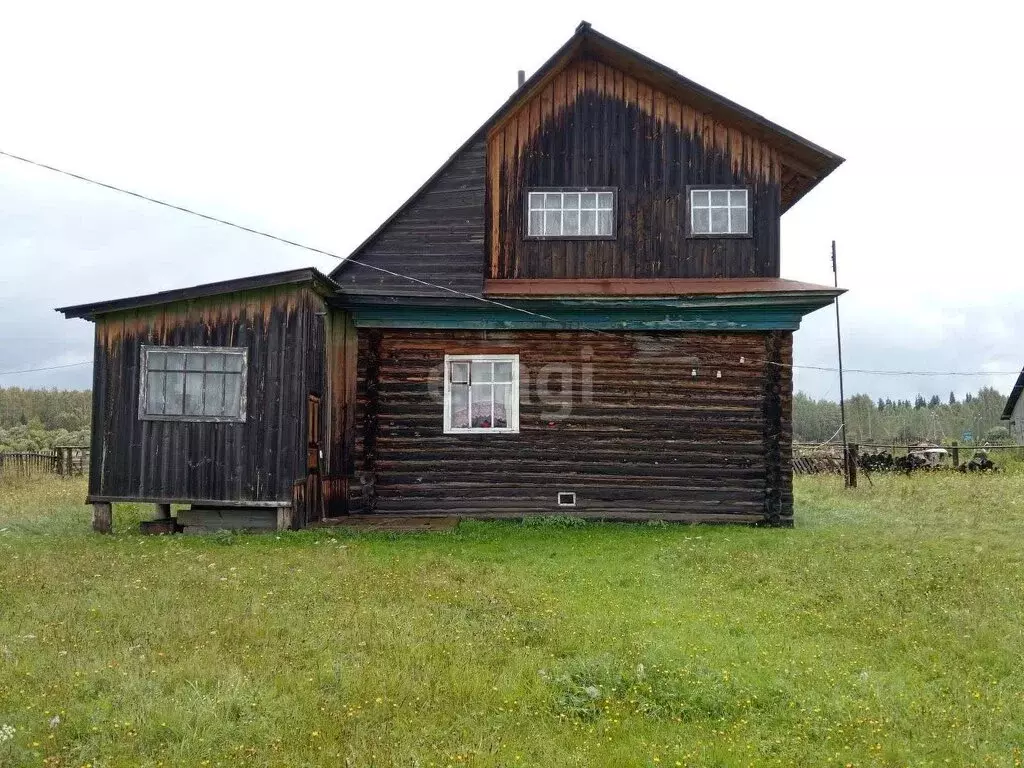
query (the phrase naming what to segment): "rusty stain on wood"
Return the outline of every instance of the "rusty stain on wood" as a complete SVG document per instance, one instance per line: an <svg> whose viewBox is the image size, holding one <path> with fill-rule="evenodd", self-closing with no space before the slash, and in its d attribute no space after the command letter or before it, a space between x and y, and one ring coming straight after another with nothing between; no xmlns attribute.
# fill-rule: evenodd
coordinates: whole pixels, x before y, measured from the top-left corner
<svg viewBox="0 0 1024 768"><path fill-rule="evenodd" d="M673 94L606 63L585 58L571 61L489 132L485 166L489 227L487 268L490 279L565 278L778 277L779 265L779 218L785 189L797 194L801 182L783 174L779 153L761 139L678 100ZM529 187L560 187L614 186L619 189L617 237L612 240L523 240L525 196ZM687 237L684 229L688 213L687 187L694 184L743 185L751 189L750 237L716 240Z"/></svg>
<svg viewBox="0 0 1024 768"><path fill-rule="evenodd" d="M305 285L292 285L210 297L100 315L95 319L94 424L92 437L89 496L98 500L121 498L154 498L181 503L196 499L232 502L290 500L292 482L306 475L305 405L308 394L323 394L326 389L325 303L323 297ZM143 344L174 346L239 346L248 349L247 420L236 424L139 420L140 351Z"/></svg>

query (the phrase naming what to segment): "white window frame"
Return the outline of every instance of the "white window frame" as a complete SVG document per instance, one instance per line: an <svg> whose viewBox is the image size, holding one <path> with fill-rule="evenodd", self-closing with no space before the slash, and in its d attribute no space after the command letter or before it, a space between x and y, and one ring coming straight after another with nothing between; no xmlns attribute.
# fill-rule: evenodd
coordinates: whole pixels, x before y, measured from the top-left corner
<svg viewBox="0 0 1024 768"><path fill-rule="evenodd" d="M566 187L564 188L536 188L527 191L525 215L526 219L526 237L532 239L577 239L586 240L615 238L617 227L617 187ZM566 211L577 213L578 228L582 229L582 212L594 212L595 227L599 228L601 213L610 213L611 232L566 233L565 228ZM560 230L558 234L549 234L532 231L532 212L556 212L560 213ZM595 208L583 208L582 194L595 194ZM546 204L546 196L559 196L559 207L549 209ZM566 196L576 196L578 203L576 207L566 207ZM602 205L602 196L610 196L610 204ZM541 216L543 222L546 216Z"/></svg>
<svg viewBox="0 0 1024 768"><path fill-rule="evenodd" d="M698 187L689 189L690 217L690 234L699 237L750 236L750 216L749 193L748 188L724 187ZM712 210L727 210L727 232L711 232ZM694 218L696 210L708 210L708 232L697 231L694 225ZM745 211L745 226L743 230L733 230L732 211L741 209ZM715 192L725 192L729 195L727 205L711 205L711 195ZM708 195L708 204L700 205L694 202L695 193L703 193ZM742 196L742 204L734 204L733 195Z"/></svg>
<svg viewBox="0 0 1024 768"><path fill-rule="evenodd" d="M138 414L140 420L151 421L206 422L225 423L241 423L246 421L248 370L248 349L244 347L186 346L159 346L141 345L139 373L140 374ZM234 415L176 414L163 414L149 413L147 407L148 403L149 357L152 353L200 354L204 355L221 354L241 358L241 370L236 372L232 371L206 371L205 359L203 371L187 370L187 362L183 362L182 374L194 373L203 373L205 386L205 373L218 373L240 375L239 413Z"/></svg>
<svg viewBox="0 0 1024 768"><path fill-rule="evenodd" d="M443 423L445 434L506 434L519 432L519 354L446 354L444 362L444 400ZM454 362L469 362L471 371L473 362L504 362L512 364L511 396L510 413L506 414L507 427L452 427L452 418L451 365ZM470 383L468 405L470 416L472 415L472 386ZM493 389L492 391L492 424L493 422Z"/></svg>

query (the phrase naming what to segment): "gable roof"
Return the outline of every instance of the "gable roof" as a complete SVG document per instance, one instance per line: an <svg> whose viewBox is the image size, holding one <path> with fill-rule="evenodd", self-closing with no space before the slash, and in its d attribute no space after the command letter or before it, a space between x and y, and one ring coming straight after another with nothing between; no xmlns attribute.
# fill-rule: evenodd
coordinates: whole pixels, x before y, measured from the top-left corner
<svg viewBox="0 0 1024 768"><path fill-rule="evenodd" d="M1007 420L1011 419L1014 410L1024 390L1024 368L1020 374L1010 393L1001 416L1001 420Z"/></svg>
<svg viewBox="0 0 1024 768"><path fill-rule="evenodd" d="M318 270L311 267L204 284L150 294L58 308L54 311L63 313L66 319L81 318L92 320L99 315L112 312L154 306L173 302L197 299L241 291L297 284L311 283L316 290L325 296L331 296L338 291L338 285Z"/></svg>
<svg viewBox="0 0 1024 768"><path fill-rule="evenodd" d="M429 189L435 184L466 150L484 137L506 117L514 113L519 104L532 98L565 66L580 55L590 55L619 68L642 80L648 81L685 102L723 121L737 126L778 149L782 155L783 177L782 181L783 213L841 164L843 158L681 75L677 72L594 30L588 22L582 21L571 38L564 44L530 77L509 98L421 187L352 252L351 257L358 257ZM330 273L335 280L349 267L357 264L345 260Z"/></svg>

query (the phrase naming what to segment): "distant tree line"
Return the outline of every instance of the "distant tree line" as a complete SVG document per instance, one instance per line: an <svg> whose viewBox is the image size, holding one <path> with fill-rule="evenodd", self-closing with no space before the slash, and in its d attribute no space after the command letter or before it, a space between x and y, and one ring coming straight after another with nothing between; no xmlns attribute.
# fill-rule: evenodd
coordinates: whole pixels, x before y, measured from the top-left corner
<svg viewBox="0 0 1024 768"><path fill-rule="evenodd" d="M91 408L91 392L75 390L0 388L0 452L46 450L60 444L89 444Z"/></svg>
<svg viewBox="0 0 1024 768"><path fill-rule="evenodd" d="M938 442L962 441L964 432L971 432L975 442L1001 443L1009 441L1009 432L999 419L1007 398L993 388L985 387L959 401L951 391L948 397L918 395L912 400L874 399L865 394L854 395L846 400L848 438L851 442L907 445L923 441ZM45 450L59 444L89 444L92 393L88 391L0 388L0 451L32 451ZM814 399L803 393L797 393L794 399L794 441L822 443L835 434L840 425L839 402Z"/></svg>
<svg viewBox="0 0 1024 768"><path fill-rule="evenodd" d="M984 387L975 394L969 393L959 402L952 391L948 397L918 395L912 400L875 399L863 393L846 399L847 434L849 442L907 445L922 442L948 443L955 440L962 443L964 433L971 433L974 443L1009 443L1010 433L1000 418L1007 397L993 388ZM841 425L839 402L828 400L816 400L801 392L794 397L794 440L800 442L824 442L834 435Z"/></svg>

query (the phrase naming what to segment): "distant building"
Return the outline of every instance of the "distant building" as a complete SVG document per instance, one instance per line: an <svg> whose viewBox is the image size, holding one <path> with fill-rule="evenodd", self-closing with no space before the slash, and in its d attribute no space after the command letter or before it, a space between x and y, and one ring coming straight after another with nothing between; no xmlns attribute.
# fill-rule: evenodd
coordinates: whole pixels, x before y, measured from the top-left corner
<svg viewBox="0 0 1024 768"><path fill-rule="evenodd" d="M1021 372L1011 391L1000 419L1006 421L1012 440L1019 445L1024 445L1024 399L1020 398L1024 391L1024 368Z"/></svg>

